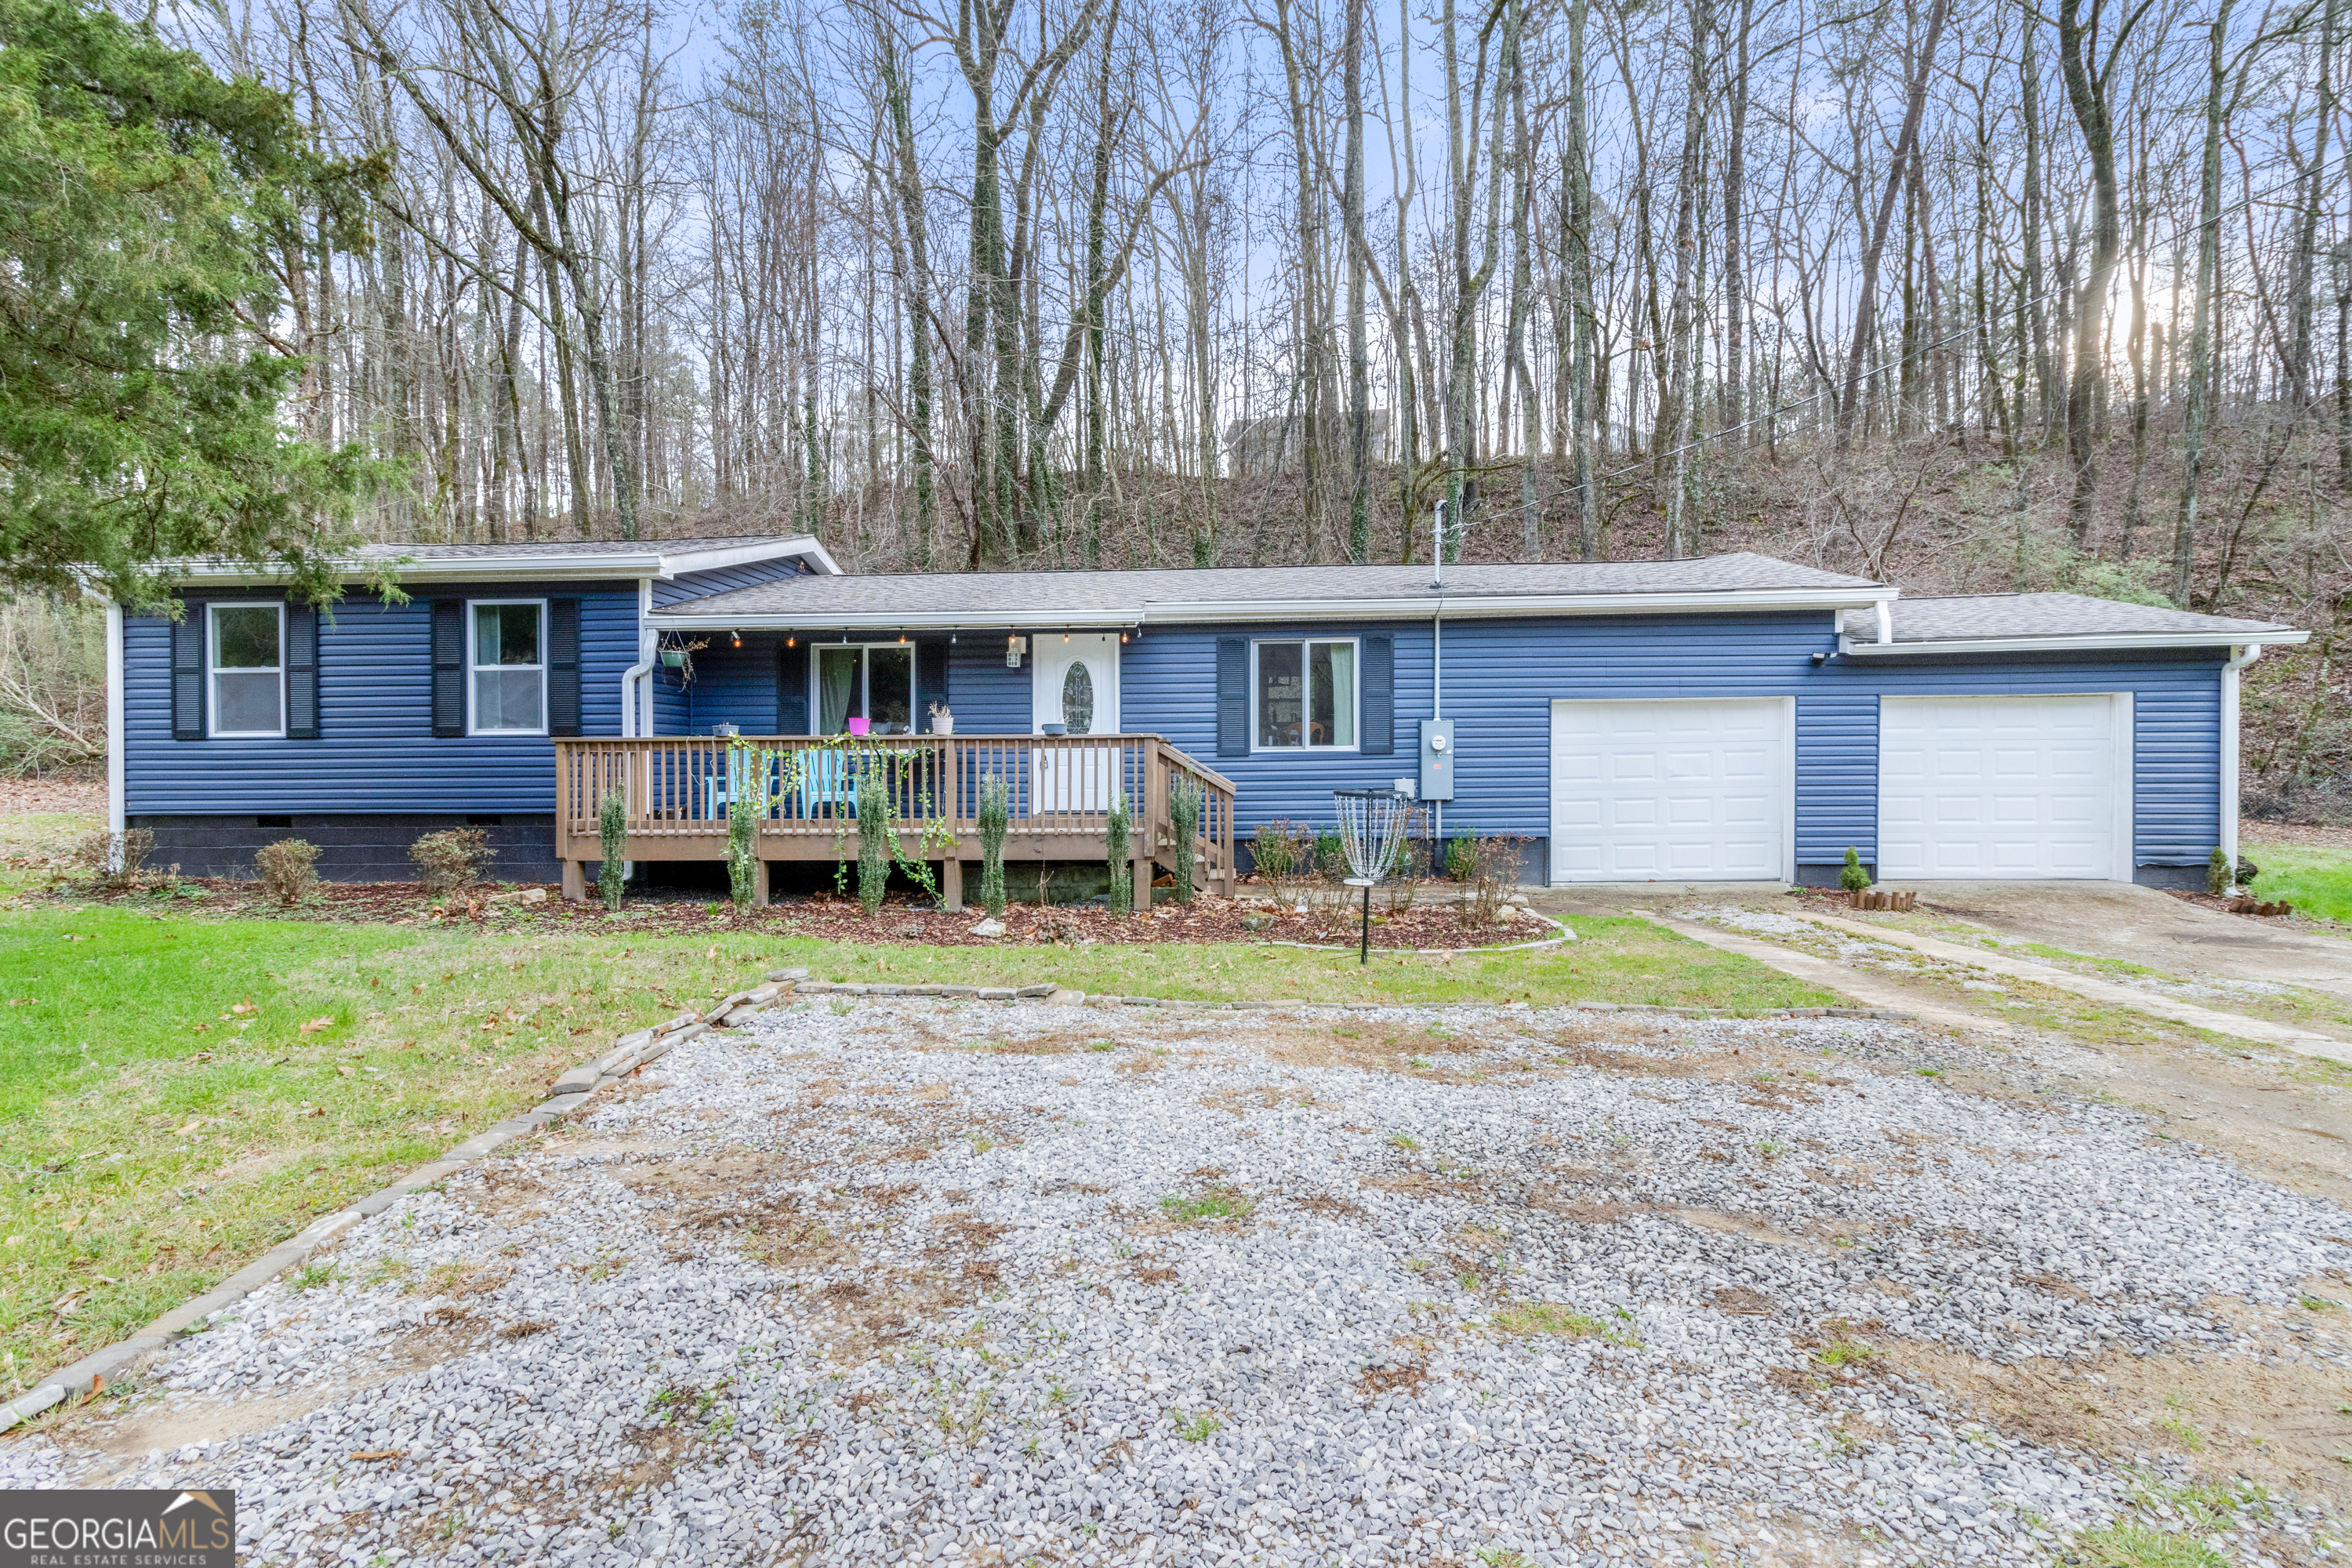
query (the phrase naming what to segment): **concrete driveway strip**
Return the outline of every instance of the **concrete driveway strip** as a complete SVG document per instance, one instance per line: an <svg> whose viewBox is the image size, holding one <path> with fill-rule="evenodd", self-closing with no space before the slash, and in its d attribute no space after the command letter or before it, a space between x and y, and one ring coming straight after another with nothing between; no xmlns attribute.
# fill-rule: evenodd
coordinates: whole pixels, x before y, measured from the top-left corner
<svg viewBox="0 0 2352 1568"><path fill-rule="evenodd" d="M2030 961L1875 925L1852 921L1810 910L1793 910L1801 918L1832 930L1909 949L1929 956L2064 990L2090 1000L2121 1006L2243 1039L2277 1046L2307 1056L2352 1067L2352 1043L2305 1028L2225 1012Z"/></svg>
<svg viewBox="0 0 2352 1568"><path fill-rule="evenodd" d="M1899 1010L1937 1026L1977 1030L2006 1028L2004 1025L1963 1011L1925 1004L1897 985L1877 980L1839 963L1759 939L1678 919L1653 910L1639 910L1640 917L1706 946L1744 956L1790 975L1853 998L1869 1007Z"/></svg>

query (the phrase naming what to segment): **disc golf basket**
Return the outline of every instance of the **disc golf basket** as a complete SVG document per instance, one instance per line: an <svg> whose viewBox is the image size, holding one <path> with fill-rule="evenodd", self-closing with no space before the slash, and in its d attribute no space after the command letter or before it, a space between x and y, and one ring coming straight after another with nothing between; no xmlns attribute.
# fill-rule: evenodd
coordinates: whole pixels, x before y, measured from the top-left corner
<svg viewBox="0 0 2352 1568"><path fill-rule="evenodd" d="M1350 873L1344 884L1363 889L1360 963L1369 963L1370 900L1371 889L1384 879L1399 863L1412 814L1411 800L1394 789L1335 790L1334 800L1343 853Z"/></svg>

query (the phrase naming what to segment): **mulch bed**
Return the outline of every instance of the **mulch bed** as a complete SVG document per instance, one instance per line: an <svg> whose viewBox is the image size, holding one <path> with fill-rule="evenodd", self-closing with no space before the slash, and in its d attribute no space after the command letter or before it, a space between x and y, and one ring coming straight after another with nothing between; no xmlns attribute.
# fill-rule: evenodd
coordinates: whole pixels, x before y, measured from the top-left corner
<svg viewBox="0 0 2352 1568"><path fill-rule="evenodd" d="M855 899L825 894L771 905L739 918L725 900L663 892L627 900L620 918L607 918L599 904L565 905L554 885L498 884L435 902L415 883L330 883L296 909L282 909L247 882L216 879L180 879L178 886L203 892L196 900L164 889L98 894L65 882L41 897L121 908L207 913L228 918L286 919L349 924L468 925L533 934L678 934L728 931L866 944L885 943L978 948L1013 944L1118 944L1307 942L1354 945L1360 934L1355 909L1332 925L1203 892L1188 906L1161 902L1149 917L1118 916L1100 905L1010 905L1001 937L976 936L971 930L986 917L977 907L947 914L896 894L871 918ZM1551 926L1517 918L1482 928L1467 923L1454 904L1421 905L1390 916L1376 894L1370 942L1377 949L1458 949L1512 945L1554 935Z"/></svg>

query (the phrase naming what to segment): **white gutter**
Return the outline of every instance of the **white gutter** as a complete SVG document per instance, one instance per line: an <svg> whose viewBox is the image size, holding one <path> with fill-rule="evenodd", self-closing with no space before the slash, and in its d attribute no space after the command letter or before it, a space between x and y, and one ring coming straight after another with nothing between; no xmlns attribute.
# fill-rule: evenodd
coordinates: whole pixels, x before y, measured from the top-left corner
<svg viewBox="0 0 2352 1568"><path fill-rule="evenodd" d="M474 581L499 576L564 580L644 577L669 580L682 574L769 560L796 558L808 562L821 576L841 576L841 568L822 544L810 536L801 536L719 549L441 557L404 556L394 550L381 550L335 563L343 581L364 580L373 571L390 567L404 582ZM265 586L285 582L285 573L255 572L247 564L212 557L166 563L164 570L175 580L241 586Z"/></svg>
<svg viewBox="0 0 2352 1568"><path fill-rule="evenodd" d="M2262 644L2251 642L2234 650L2222 668L2221 689L2221 751L2219 814L2221 847L2234 874L2239 850L2239 803L2241 778L2240 730L2241 707L2240 672L2260 658Z"/></svg>
<svg viewBox="0 0 2352 1568"><path fill-rule="evenodd" d="M621 678L621 734L625 739L651 733L651 706L648 693L645 724L640 724L637 714L640 683L650 674L656 662L657 632L647 623L651 609L651 579L639 579L639 662L625 669Z"/></svg>
<svg viewBox="0 0 2352 1568"><path fill-rule="evenodd" d="M1863 657L1959 653L1995 653L2022 651L2092 651L2299 644L2308 640L2308 631L2284 629L2265 632L2220 631L2210 633L2182 632L1981 638L1920 639L1891 643L1859 641L1843 633L1840 637L1840 654Z"/></svg>
<svg viewBox="0 0 2352 1568"><path fill-rule="evenodd" d="M961 629L982 625L992 628L1115 629L1122 626L1280 620L1346 621L1416 620L1437 613L1439 595L1371 599L1245 600L1139 603L1129 606L1100 605L1087 608L841 612L814 602L788 612L748 611L656 615L656 625L678 630L777 629L835 630ZM1744 610L1838 610L1861 607L1895 597L1896 589L1843 589L1832 595L1821 589L1746 590L1675 594L1477 595L1450 591L1442 596L1443 609L1459 618L1725 613Z"/></svg>
<svg viewBox="0 0 2352 1568"><path fill-rule="evenodd" d="M105 607L106 670L107 787L108 829L110 838L108 869L121 871L121 847L127 822L127 778L125 700L124 612L121 602L109 598Z"/></svg>

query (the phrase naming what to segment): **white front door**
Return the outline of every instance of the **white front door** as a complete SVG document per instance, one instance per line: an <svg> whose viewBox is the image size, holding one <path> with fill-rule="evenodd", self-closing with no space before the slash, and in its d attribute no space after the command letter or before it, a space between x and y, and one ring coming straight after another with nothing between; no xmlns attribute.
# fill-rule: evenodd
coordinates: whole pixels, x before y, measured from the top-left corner
<svg viewBox="0 0 2352 1568"><path fill-rule="evenodd" d="M1066 724L1068 734L1119 733L1118 689L1119 642L1117 634L1045 633L1033 639L1033 728L1041 734L1048 723Z"/></svg>
<svg viewBox="0 0 2352 1568"><path fill-rule="evenodd" d="M2017 879L2130 878L2130 710L2128 696L2100 695L1885 698L1881 700L1878 876L1885 878Z"/></svg>
<svg viewBox="0 0 2352 1568"><path fill-rule="evenodd" d="M1555 700L1552 705L1551 879L1554 882L1678 880L1780 880L1792 876L1792 706L1784 699L1645 700Z"/></svg>
<svg viewBox="0 0 2352 1568"><path fill-rule="evenodd" d="M1048 632L1033 639L1033 727L1043 735L1048 724L1066 726L1067 736L1120 733L1118 700L1119 639L1117 634ZM1122 788L1122 750L1115 745L1076 746L1062 742L1036 748L1032 763L1036 811L1106 813Z"/></svg>

